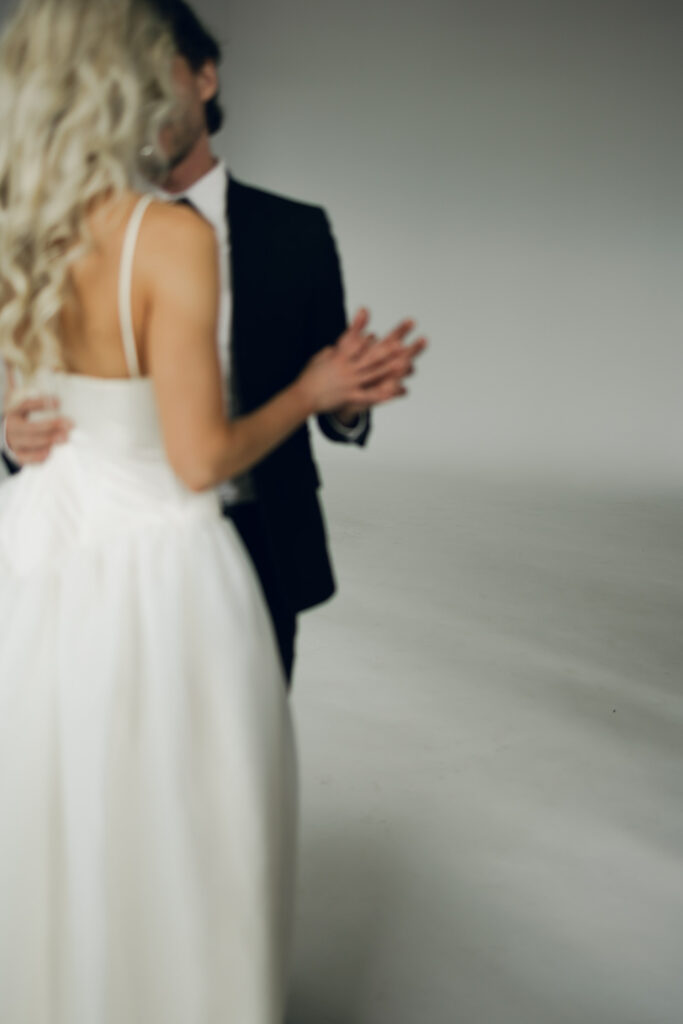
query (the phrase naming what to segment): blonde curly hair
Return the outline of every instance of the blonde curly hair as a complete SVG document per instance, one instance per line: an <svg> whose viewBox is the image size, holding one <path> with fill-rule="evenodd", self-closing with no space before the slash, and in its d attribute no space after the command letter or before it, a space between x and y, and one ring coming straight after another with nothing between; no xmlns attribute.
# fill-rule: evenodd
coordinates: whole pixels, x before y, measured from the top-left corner
<svg viewBox="0 0 683 1024"><path fill-rule="evenodd" d="M0 356L29 380L41 368L63 369L58 319L66 297L69 268L91 245L85 217L94 200L104 195L115 196L134 186L142 155L158 171L165 159L159 145L159 131L173 109L172 61L175 51L170 33L148 0L21 0L0 39Z"/></svg>

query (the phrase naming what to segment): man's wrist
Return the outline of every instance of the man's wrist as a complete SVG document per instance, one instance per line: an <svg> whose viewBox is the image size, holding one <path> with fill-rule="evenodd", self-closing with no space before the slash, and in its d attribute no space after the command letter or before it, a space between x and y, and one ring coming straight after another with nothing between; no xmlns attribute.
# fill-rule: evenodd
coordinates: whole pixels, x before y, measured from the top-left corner
<svg viewBox="0 0 683 1024"><path fill-rule="evenodd" d="M353 423L346 422L341 418L338 411L332 412L327 414L327 418L332 421L332 425L337 432L343 436L349 441L355 441L365 432L368 423L369 415L368 410L363 410L355 414Z"/></svg>
<svg viewBox="0 0 683 1024"><path fill-rule="evenodd" d="M330 414L337 422L348 428L352 428L358 425L361 413L356 409L351 409L343 406L331 411Z"/></svg>

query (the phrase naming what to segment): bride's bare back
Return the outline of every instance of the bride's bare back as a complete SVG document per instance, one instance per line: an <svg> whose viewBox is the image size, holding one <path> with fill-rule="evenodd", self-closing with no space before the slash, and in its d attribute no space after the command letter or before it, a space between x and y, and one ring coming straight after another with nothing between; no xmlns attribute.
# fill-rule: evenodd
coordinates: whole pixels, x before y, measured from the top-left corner
<svg viewBox="0 0 683 1024"><path fill-rule="evenodd" d="M100 206L87 218L94 246L70 268L68 298L60 317L62 347L66 369L70 372L98 377L115 378L128 376L119 321L118 292L122 250L127 227L140 196L129 191L116 200ZM151 301L154 291L154 253L158 253L164 233L172 247L171 256L178 259L198 234L206 237L210 229L189 211L154 202L145 215L134 257L131 296L132 319L141 371L145 375L149 373L149 360L147 332ZM209 281L212 275L211 260L207 259L207 266L199 269ZM200 302L203 296L195 293L195 299Z"/></svg>

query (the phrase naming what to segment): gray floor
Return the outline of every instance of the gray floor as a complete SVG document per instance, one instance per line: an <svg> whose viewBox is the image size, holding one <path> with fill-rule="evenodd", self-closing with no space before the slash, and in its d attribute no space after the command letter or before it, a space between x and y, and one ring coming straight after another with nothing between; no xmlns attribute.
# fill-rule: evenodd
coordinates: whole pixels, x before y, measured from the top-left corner
<svg viewBox="0 0 683 1024"><path fill-rule="evenodd" d="M326 472L325 498L341 593L333 601L302 617L298 668L293 697L303 778L299 899L290 1024L682 1024L683 1012L683 494L643 493L378 471L365 460L350 460Z"/></svg>

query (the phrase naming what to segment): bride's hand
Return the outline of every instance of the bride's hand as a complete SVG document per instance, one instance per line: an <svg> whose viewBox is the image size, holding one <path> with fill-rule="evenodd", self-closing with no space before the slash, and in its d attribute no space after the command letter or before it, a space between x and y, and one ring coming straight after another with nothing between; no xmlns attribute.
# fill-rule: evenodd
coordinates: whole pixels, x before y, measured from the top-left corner
<svg viewBox="0 0 683 1024"><path fill-rule="evenodd" d="M395 374L396 360L413 351L402 344L414 326L413 320L404 320L385 338L378 343L376 336L365 331L369 321L367 310L361 309L346 332L340 337L335 345L324 348L311 359L296 382L307 396L311 408L316 413L333 411L341 407L358 405L364 408L382 403L405 393L401 374Z"/></svg>

